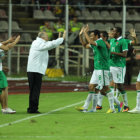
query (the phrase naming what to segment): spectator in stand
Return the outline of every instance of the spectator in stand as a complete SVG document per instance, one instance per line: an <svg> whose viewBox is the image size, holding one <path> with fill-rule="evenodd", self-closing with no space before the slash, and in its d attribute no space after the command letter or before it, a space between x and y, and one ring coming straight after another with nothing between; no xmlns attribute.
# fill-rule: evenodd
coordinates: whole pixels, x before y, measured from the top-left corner
<svg viewBox="0 0 140 140"><path fill-rule="evenodd" d="M65 26L62 20L63 19L59 19L57 23L55 24L54 25L54 29L58 32L64 32L65 28Z"/></svg>
<svg viewBox="0 0 140 140"><path fill-rule="evenodd" d="M49 21L44 21L44 25L41 25L40 28L40 32L46 32L49 38L49 40L53 38L53 32L54 30L51 26Z"/></svg>
<svg viewBox="0 0 140 140"><path fill-rule="evenodd" d="M78 22L78 20L76 16L74 16L72 20L70 22L70 31L73 32L80 31L81 28L83 24L80 22Z"/></svg>
<svg viewBox="0 0 140 140"><path fill-rule="evenodd" d="M61 11L63 11L61 6L59 5L61 5L60 1L56 1L55 5L56 5L53 12L55 16L61 18L63 14L63 12Z"/></svg>
<svg viewBox="0 0 140 140"><path fill-rule="evenodd" d="M80 22L78 22L78 20L76 16L74 16L72 20L70 22L70 31L72 34L70 35L73 35L75 39L74 40L74 44L79 44L79 39L78 35L80 30L82 29L80 28L84 25Z"/></svg>

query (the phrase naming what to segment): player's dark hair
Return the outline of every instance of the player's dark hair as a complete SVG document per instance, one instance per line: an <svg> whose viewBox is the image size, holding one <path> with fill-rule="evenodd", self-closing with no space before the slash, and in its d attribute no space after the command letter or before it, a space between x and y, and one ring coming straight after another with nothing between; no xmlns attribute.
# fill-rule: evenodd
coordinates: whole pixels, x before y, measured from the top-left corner
<svg viewBox="0 0 140 140"><path fill-rule="evenodd" d="M98 30L93 30L95 37L97 34L99 39L100 37L100 31Z"/></svg>
<svg viewBox="0 0 140 140"><path fill-rule="evenodd" d="M108 40L108 33L105 31L100 32L102 33L103 37L106 37Z"/></svg>
<svg viewBox="0 0 140 140"><path fill-rule="evenodd" d="M120 33L121 36L122 34L122 28L118 27L115 27L116 31L119 33Z"/></svg>

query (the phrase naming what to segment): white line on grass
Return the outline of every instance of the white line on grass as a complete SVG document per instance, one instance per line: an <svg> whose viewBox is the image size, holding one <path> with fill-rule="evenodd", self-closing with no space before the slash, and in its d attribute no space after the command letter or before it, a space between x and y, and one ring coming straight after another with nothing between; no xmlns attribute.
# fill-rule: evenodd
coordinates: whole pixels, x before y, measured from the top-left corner
<svg viewBox="0 0 140 140"><path fill-rule="evenodd" d="M23 121L30 120L28 119L36 118L41 116L48 115L54 112L55 112L66 109L67 108L80 104L84 102L85 101L82 101L69 105L62 107L59 108L51 111L49 112L44 113L32 116L21 119L11 122L0 125L0 128L14 124L19 123Z"/></svg>
<svg viewBox="0 0 140 140"><path fill-rule="evenodd" d="M53 138L51 139L57 138L66 139L67 138L72 139L76 139L74 138L79 139L84 139L82 138L87 139L92 139L93 138L100 139L98 138L103 139L140 139L140 136L0 136L0 138L9 138L7 139L12 138L16 138L25 139L29 138L38 139L43 139L50 138L48 139Z"/></svg>

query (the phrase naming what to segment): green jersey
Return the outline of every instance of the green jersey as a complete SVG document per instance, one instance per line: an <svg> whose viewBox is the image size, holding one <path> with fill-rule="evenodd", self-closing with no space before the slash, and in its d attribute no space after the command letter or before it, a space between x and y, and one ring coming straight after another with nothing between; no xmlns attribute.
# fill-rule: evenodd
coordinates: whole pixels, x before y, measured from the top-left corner
<svg viewBox="0 0 140 140"><path fill-rule="evenodd" d="M97 41L94 41L98 44L96 46L92 45L91 46L92 50L93 48L94 56L94 69L97 70L109 70L109 51L105 43L102 39L98 39Z"/></svg>
<svg viewBox="0 0 140 140"><path fill-rule="evenodd" d="M124 39L121 37L120 37L116 40L117 39L112 39L110 40L111 52L122 53L124 51L128 51L128 44L125 39ZM125 67L126 65L126 58L118 55L112 54L111 53L110 60L110 66L117 67Z"/></svg>
<svg viewBox="0 0 140 140"><path fill-rule="evenodd" d="M132 40L126 39L125 39L128 45L131 45Z"/></svg>

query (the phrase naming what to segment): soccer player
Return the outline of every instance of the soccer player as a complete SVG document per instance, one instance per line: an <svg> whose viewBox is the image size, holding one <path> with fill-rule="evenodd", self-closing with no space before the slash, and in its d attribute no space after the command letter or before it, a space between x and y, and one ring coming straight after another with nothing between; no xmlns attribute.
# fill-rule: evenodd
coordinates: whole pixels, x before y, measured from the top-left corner
<svg viewBox="0 0 140 140"><path fill-rule="evenodd" d="M2 58L4 57L4 53L3 50L7 51L15 46L18 42L20 38L20 36L16 37L17 38L13 37L10 38L6 41L0 43L0 101L2 108L1 110L3 114L11 114L16 113L16 111L11 109L11 108L8 107L8 85L6 77L4 73L5 69L7 72L7 67L6 70L3 66L2 68Z"/></svg>
<svg viewBox="0 0 140 140"><path fill-rule="evenodd" d="M92 99L92 94L93 96L92 92L89 92L89 93L87 97L83 106L77 107L76 108L78 111L87 112L89 105ZM88 44L86 40L83 40L83 35L84 27L83 27L80 32L79 35L79 39L83 47L84 45L85 49ZM97 38L95 39L99 38L98 35L99 37L99 32L96 30L94 30L94 31L90 33L90 37L91 39ZM95 37L93 38L93 33Z"/></svg>
<svg viewBox="0 0 140 140"><path fill-rule="evenodd" d="M108 33L108 35L106 32L106 35L102 34L101 35L102 38L104 38L104 40L110 42L110 38L111 39L114 37L113 32L113 28L111 28ZM96 108L97 110L101 110L102 108L102 103L104 95L103 97L103 95L99 93L98 98L98 100ZM103 37L104 35L105 37L106 38ZM108 40L108 38L109 38L109 39ZM110 51L110 48L109 49Z"/></svg>
<svg viewBox="0 0 140 140"><path fill-rule="evenodd" d="M107 96L109 100L110 108L108 112L106 113L113 113L115 112L114 105L114 98L112 93L108 86L109 84L109 53L108 48L110 47L108 43L102 40L104 39L100 38L99 39L100 35L98 30L94 30L90 35L90 37L89 38L87 31L88 33L88 26L85 27L83 31L85 36L88 43L89 44L86 44L85 48L92 48L94 53L94 70L90 81L89 88L90 92L88 93L92 94L93 98L93 104L92 109L88 112L96 112L96 109L98 97L99 90L102 94L107 95ZM92 35L92 40L91 38Z"/></svg>
<svg viewBox="0 0 140 140"><path fill-rule="evenodd" d="M109 35L109 38L113 38L113 34L112 30L113 32L112 28L109 33L108 35L107 32L102 32L101 34L101 38L104 38L105 35L106 37L104 41L106 41L110 42L111 41L107 40ZM98 100L96 108L97 110L101 110L102 108L102 101L104 96L101 94L98 95ZM118 100L118 99L114 97L114 102L117 104L118 112L120 112L122 107L123 103ZM109 53L109 60L110 58L110 45L108 49ZM114 94L114 89L113 91L111 87L110 89L112 90L113 96ZM110 83L113 84L114 87L114 83L112 82Z"/></svg>
<svg viewBox="0 0 140 140"><path fill-rule="evenodd" d="M137 78L136 86L137 94L136 103L136 107L133 109L127 112L132 113L140 113L140 70Z"/></svg>
<svg viewBox="0 0 140 140"><path fill-rule="evenodd" d="M87 97L83 106L77 107L76 108L78 111L87 112L89 105L92 99L93 94L91 93L93 92L89 92L89 93ZM101 35L103 40L105 40L106 41L108 36L106 32L104 32L100 34L99 33L97 30L94 30L94 31L90 33L90 38L93 39L95 39L93 37L93 33L96 37L96 41L98 37L100 35ZM89 44L87 42L83 40L83 35L82 37L83 33L84 27L83 27L80 32L79 34L79 38L82 45L82 46L87 47L85 46ZM99 99L100 97L100 102L103 102L101 101L103 98L103 94L102 96L99 92L98 97ZM98 109L97 107L96 109Z"/></svg>
<svg viewBox="0 0 140 140"><path fill-rule="evenodd" d="M110 83L110 87L112 91L112 92L116 91L116 96L114 97L114 101L117 105L120 104L120 108L123 104L123 103L118 101L118 99L117 99L119 95L119 92L117 88L116 90L116 84L114 84L114 81L111 81ZM125 39L128 45L133 45L137 44L138 40L137 39L136 34L134 29L130 29L130 34L133 39L132 40L126 39ZM103 95L99 94L99 97L97 105L97 109L100 110L102 109L102 101ZM112 42L115 38L114 39L113 27L108 34L110 39L111 39Z"/></svg>
<svg viewBox="0 0 140 140"><path fill-rule="evenodd" d="M127 112L129 109L128 105L127 94L124 89L123 84L124 84L124 80L126 68L125 65L126 67L126 59L128 48L128 44L124 38L122 38L122 29L119 27L115 27L113 30L114 34L114 37L115 39L110 40L111 50L110 67L110 71L113 79L112 79L116 85L116 87L119 91L121 94L123 98L124 103L124 107L123 112Z"/></svg>

